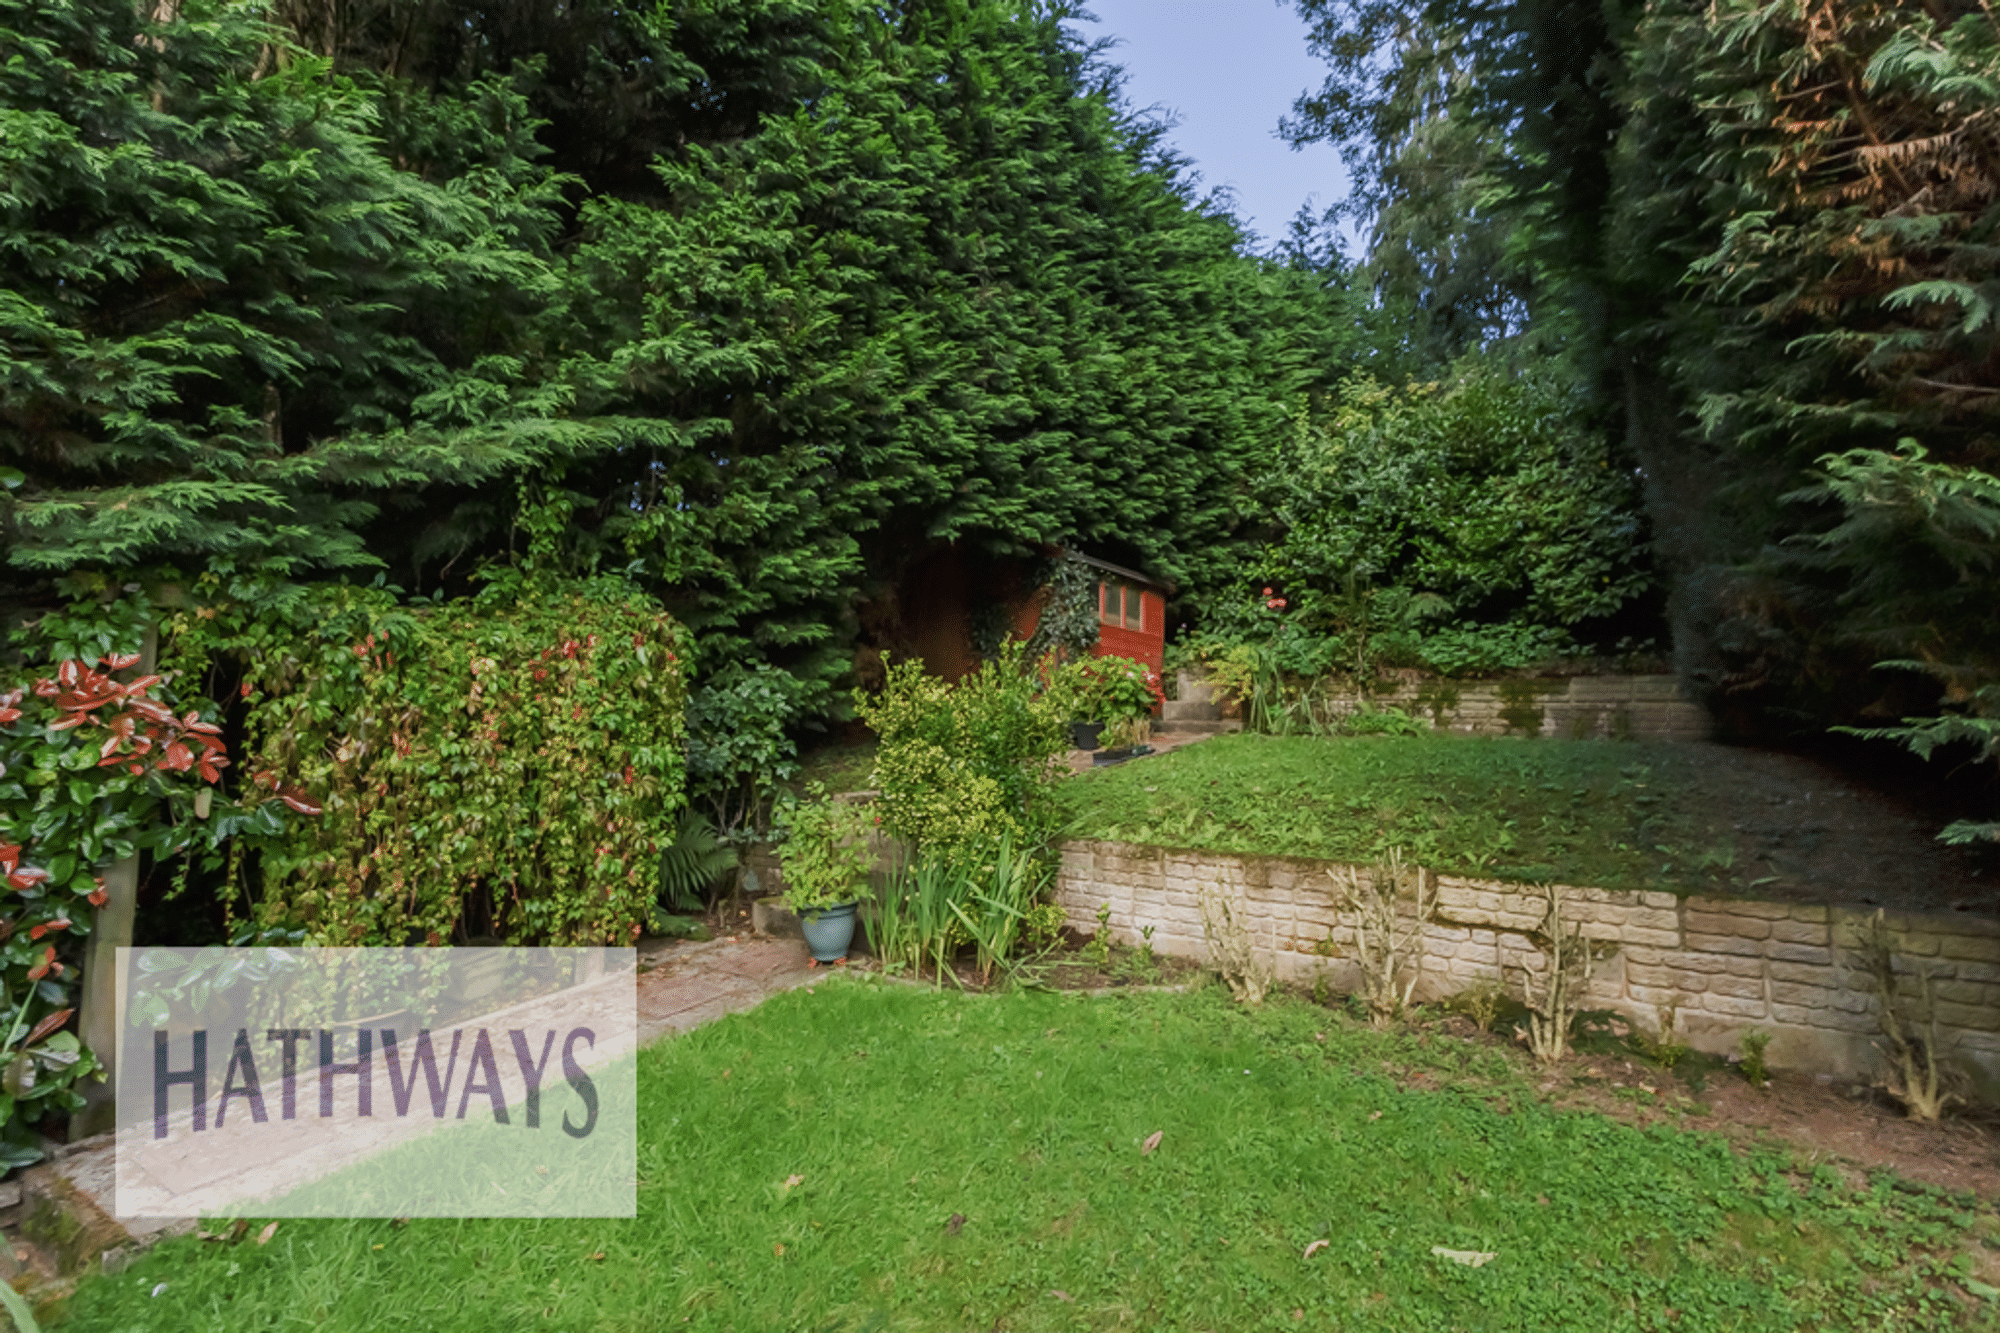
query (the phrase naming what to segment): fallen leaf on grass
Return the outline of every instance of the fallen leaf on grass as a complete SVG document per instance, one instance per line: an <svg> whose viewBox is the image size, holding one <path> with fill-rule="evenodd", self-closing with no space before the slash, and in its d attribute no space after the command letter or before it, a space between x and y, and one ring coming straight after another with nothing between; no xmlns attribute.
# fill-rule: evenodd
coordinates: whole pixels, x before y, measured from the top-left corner
<svg viewBox="0 0 2000 1333"><path fill-rule="evenodd" d="M792 1174L783 1182L783 1189L787 1191L803 1183L803 1176L798 1174Z"/></svg>
<svg viewBox="0 0 2000 1333"><path fill-rule="evenodd" d="M945 1228L948 1234L955 1236L960 1233L967 1219L963 1213L954 1213L948 1221Z"/></svg>
<svg viewBox="0 0 2000 1333"><path fill-rule="evenodd" d="M257 1235L256 1244L260 1246L267 1244L272 1238L278 1229L280 1224L273 1220Z"/></svg>
<svg viewBox="0 0 2000 1333"><path fill-rule="evenodd" d="M1319 1239L1310 1243L1305 1249L1303 1258L1309 1259L1320 1249L1329 1246L1330 1242L1326 1239Z"/></svg>
<svg viewBox="0 0 2000 1333"><path fill-rule="evenodd" d="M1158 1147L1163 1137L1163 1131L1155 1131L1142 1142L1142 1155L1148 1155Z"/></svg>
<svg viewBox="0 0 2000 1333"><path fill-rule="evenodd" d="M1440 1246L1433 1246L1430 1251L1433 1255L1445 1258L1453 1262L1470 1267L1481 1267L1498 1256L1495 1252L1483 1252L1448 1249Z"/></svg>
<svg viewBox="0 0 2000 1333"><path fill-rule="evenodd" d="M1371 1114L1367 1117L1370 1122L1378 1121L1384 1114L1378 1110L1370 1113Z"/></svg>
<svg viewBox="0 0 2000 1333"><path fill-rule="evenodd" d="M785 1246L781 1243L774 1243L773 1248L773 1254L777 1257L782 1257L785 1251Z"/></svg>
<svg viewBox="0 0 2000 1333"><path fill-rule="evenodd" d="M1065 1291L1061 1290L1053 1290L1049 1293L1053 1297L1064 1302L1073 1302L1075 1298Z"/></svg>

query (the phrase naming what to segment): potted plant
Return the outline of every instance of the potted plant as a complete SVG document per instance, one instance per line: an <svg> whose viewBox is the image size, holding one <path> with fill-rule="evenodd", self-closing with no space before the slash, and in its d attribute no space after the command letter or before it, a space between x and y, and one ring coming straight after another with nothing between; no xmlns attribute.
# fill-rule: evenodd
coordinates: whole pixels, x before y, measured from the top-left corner
<svg viewBox="0 0 2000 1333"><path fill-rule="evenodd" d="M828 797L816 785L810 799L793 805L781 820L787 836L778 851L785 884L784 903L798 915L814 964L843 962L852 942L858 902L864 893L874 859L869 840L874 821L865 805Z"/></svg>
<svg viewBox="0 0 2000 1333"><path fill-rule="evenodd" d="M1093 756L1093 766L1107 765L1152 752L1145 742L1151 739L1151 720L1142 715L1122 718L1106 727L1104 735L1105 747Z"/></svg>
<svg viewBox="0 0 2000 1333"><path fill-rule="evenodd" d="M1073 724L1078 749L1096 749L1100 743L1132 745L1130 736L1142 726L1165 696L1157 673L1140 661L1108 656L1078 662L1074 712L1092 721ZM1083 731L1089 727L1089 745L1084 743Z"/></svg>

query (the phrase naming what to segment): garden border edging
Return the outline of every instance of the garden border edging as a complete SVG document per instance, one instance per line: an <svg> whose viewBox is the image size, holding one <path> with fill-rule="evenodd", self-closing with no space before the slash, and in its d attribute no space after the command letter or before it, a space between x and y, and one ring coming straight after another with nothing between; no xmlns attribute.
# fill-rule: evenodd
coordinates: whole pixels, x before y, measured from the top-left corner
<svg viewBox="0 0 2000 1333"><path fill-rule="evenodd" d="M1816 905L1567 887L1572 917L1588 937L1620 946L1594 976L1587 1006L1616 1011L1650 1034L1657 1029L1659 1006L1676 1005L1680 1039L1703 1052L1734 1054L1742 1032L1770 1032L1769 1066L1871 1080L1884 1073L1875 997L1852 956L1876 908L1849 904ZM1073 929L1094 932L1101 906L1109 903L1111 932L1122 942L1137 945L1150 925L1153 948L1166 955L1207 959L1199 902L1204 890L1225 895L1261 958L1286 982L1309 985L1319 975L1344 992L1360 989L1351 930L1340 923L1331 873L1347 868L1335 862L1170 849L1100 841L1064 843L1056 897ZM1918 966L1930 969L1941 1048L1983 1101L2000 1101L2000 922L1926 914L1885 913L1895 941L1898 979L1913 989ZM1527 934L1541 924L1540 900L1519 885L1426 871L1438 885L1438 918L1423 929L1425 960L1419 998L1435 1000L1491 978L1515 984L1534 949ZM1315 950L1330 938L1332 958Z"/></svg>

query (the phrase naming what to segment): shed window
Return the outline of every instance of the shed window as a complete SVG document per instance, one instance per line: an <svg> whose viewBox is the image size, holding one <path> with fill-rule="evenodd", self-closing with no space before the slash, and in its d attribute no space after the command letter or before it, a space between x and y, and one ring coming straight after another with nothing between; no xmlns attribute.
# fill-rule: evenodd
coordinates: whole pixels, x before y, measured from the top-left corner
<svg viewBox="0 0 2000 1333"><path fill-rule="evenodd" d="M1106 580L1100 584L1100 619L1103 624L1138 630L1143 629L1143 598L1141 589L1136 585L1120 580Z"/></svg>

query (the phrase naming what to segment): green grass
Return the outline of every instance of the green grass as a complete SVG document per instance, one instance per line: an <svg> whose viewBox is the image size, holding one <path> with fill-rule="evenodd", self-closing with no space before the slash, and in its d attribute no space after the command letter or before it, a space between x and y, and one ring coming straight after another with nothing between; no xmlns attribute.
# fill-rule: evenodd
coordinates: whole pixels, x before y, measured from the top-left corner
<svg viewBox="0 0 2000 1333"><path fill-rule="evenodd" d="M836 793L869 789L878 743L871 739L863 742L821 744L802 754L799 774L786 786L797 794L804 794L809 785L816 782Z"/></svg>
<svg viewBox="0 0 2000 1333"><path fill-rule="evenodd" d="M1741 891L1755 886L1735 854L1734 813L1702 798L1702 750L1673 744L1451 737L1322 739L1227 735L1150 760L1088 772L1062 788L1072 836L1175 847L1368 863L1399 845L1409 859L1443 871L1611 888Z"/></svg>
<svg viewBox="0 0 2000 1333"><path fill-rule="evenodd" d="M1989 1303L1958 1293L1949 1273L1995 1226L1990 1211L1886 1182L1856 1193L1830 1173L1797 1175L1777 1156L1739 1157L1717 1139L1543 1108L1508 1055L1433 1037L1372 1033L1298 1001L1242 1012L1214 993L968 996L841 978L653 1047L642 1055L639 1216L635 1220L285 1222L267 1246L167 1242L120 1275L85 1279L56 1328L71 1330L732 1330L1466 1329L1719 1330L1988 1327ZM1432 1246L1497 1254L1477 1270L1432 1256Z"/></svg>

